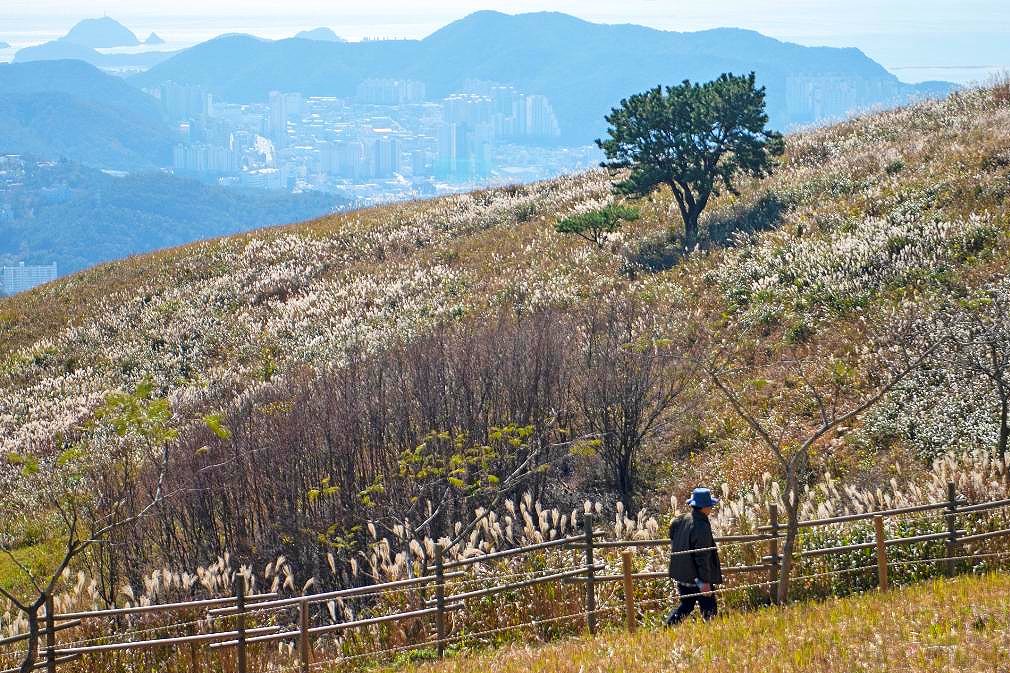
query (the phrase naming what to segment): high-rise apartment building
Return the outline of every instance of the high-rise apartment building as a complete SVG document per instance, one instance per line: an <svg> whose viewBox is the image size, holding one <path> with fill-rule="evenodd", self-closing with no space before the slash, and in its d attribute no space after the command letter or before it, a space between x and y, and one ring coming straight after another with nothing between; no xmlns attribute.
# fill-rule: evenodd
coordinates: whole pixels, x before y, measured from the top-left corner
<svg viewBox="0 0 1010 673"><path fill-rule="evenodd" d="M213 99L211 94L201 86L182 85L171 81L163 84L159 87L158 92L162 106L171 121L175 122L210 116Z"/></svg>
<svg viewBox="0 0 1010 673"><path fill-rule="evenodd" d="M303 105L303 99L300 93L283 93L275 91L269 93L269 110L267 118L267 134L277 147L286 147L289 141L288 128L288 121L293 118L300 118Z"/></svg>
<svg viewBox="0 0 1010 673"><path fill-rule="evenodd" d="M384 135L377 138L372 146L372 160L373 176L377 178L389 178L401 171L401 164L400 160L401 146L399 139L394 136Z"/></svg>
<svg viewBox="0 0 1010 673"><path fill-rule="evenodd" d="M400 105L421 103L425 100L426 88L424 83L413 80L387 79L368 79L358 85L355 97L358 103L376 105Z"/></svg>
<svg viewBox="0 0 1010 673"><path fill-rule="evenodd" d="M558 121L548 98L541 95L527 95L524 100L525 134L528 137L545 140L558 138L561 134Z"/></svg>
<svg viewBox="0 0 1010 673"><path fill-rule="evenodd" d="M179 172L225 174L238 173L241 168L241 154L236 147L223 147L205 144L177 144L173 151L173 168Z"/></svg>
<svg viewBox="0 0 1010 673"><path fill-rule="evenodd" d="M435 168L436 177L453 180L458 179L468 180L486 177L490 174L492 139L492 127L486 123L476 125L465 122L446 123L439 133L439 150Z"/></svg>

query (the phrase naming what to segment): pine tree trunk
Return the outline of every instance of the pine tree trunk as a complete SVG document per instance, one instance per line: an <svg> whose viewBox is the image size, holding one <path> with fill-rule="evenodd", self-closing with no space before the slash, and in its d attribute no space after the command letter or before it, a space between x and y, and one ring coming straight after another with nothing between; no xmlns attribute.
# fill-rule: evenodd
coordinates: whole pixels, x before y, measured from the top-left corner
<svg viewBox="0 0 1010 673"><path fill-rule="evenodd" d="M698 241L698 222L700 213L692 213L688 214L684 221L685 227L685 248L687 253L691 253L697 245Z"/></svg>

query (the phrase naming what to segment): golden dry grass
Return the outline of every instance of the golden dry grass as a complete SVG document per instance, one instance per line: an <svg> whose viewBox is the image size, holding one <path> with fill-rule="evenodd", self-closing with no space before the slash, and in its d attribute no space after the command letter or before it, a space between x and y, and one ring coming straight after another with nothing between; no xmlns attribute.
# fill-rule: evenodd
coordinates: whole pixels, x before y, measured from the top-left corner
<svg viewBox="0 0 1010 673"><path fill-rule="evenodd" d="M814 673L829 672L945 673L949 671L1010 671L1010 577L1003 574L929 582L885 594L871 593L856 597L727 616L708 624L696 620L674 629L647 628L633 635L622 632L607 633L595 639L581 638L549 645L505 648L489 654L457 654L442 662L391 669L421 673L641 673L713 671L720 673Z"/></svg>

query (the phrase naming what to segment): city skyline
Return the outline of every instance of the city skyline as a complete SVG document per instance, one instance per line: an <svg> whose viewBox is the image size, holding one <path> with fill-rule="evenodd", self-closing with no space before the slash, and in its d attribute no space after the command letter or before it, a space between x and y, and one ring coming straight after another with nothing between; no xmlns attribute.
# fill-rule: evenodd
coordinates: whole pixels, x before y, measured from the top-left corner
<svg viewBox="0 0 1010 673"><path fill-rule="evenodd" d="M405 79L368 79L359 83L352 97L303 96L300 92L272 91L264 104L216 100L202 87L167 82L147 92L156 98L179 134L171 159L174 172L228 185L301 191L315 189L339 194L355 206L520 181L530 181L591 168L603 158L596 148L557 145L562 131L548 96L527 94L511 84L468 79L455 93L433 99L427 96L425 82ZM529 162L530 151L538 155L537 161Z"/></svg>

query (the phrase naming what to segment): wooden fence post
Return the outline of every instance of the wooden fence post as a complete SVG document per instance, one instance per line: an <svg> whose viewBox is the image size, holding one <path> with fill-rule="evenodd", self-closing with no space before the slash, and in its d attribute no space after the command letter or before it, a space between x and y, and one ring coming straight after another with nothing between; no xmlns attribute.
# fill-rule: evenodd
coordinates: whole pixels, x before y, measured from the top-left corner
<svg viewBox="0 0 1010 673"><path fill-rule="evenodd" d="M435 591L436 613L437 653L439 658L444 657L446 634L447 636L445 601L445 584L443 554L441 543L436 541L435 546L435 556L434 560L435 568Z"/></svg>
<svg viewBox="0 0 1010 673"><path fill-rule="evenodd" d="M777 603L777 586L779 581L780 569L779 544L779 532L778 511L776 503L769 503L768 507L769 513L770 538L768 542L769 567L769 597L772 604Z"/></svg>
<svg viewBox="0 0 1010 673"><path fill-rule="evenodd" d="M949 577L954 575L955 565L953 559L956 555L956 550L958 535L955 515L957 507L956 490L956 485L952 482L948 482L947 487L948 498L947 511L945 516L948 530L948 536L946 540L946 574Z"/></svg>
<svg viewBox="0 0 1010 673"><path fill-rule="evenodd" d="M592 635L596 635L596 606L595 583L595 565L593 544L594 536L594 518L592 513L587 513L584 518L585 547L586 579L586 588L585 605L588 630Z"/></svg>
<svg viewBox="0 0 1010 673"><path fill-rule="evenodd" d="M247 665L246 638L245 634L246 624L245 602L246 586L246 577L240 573L236 575L236 606L237 624L236 628L237 636L237 673L247 673Z"/></svg>
<svg viewBox="0 0 1010 673"><path fill-rule="evenodd" d="M46 609L45 624L46 654L45 660L47 673L56 673L56 640L54 604L52 593L45 595L45 611Z"/></svg>
<svg viewBox="0 0 1010 673"><path fill-rule="evenodd" d="M299 657L300 673L309 673L311 662L311 637L309 631L309 604L307 598L303 598L299 603Z"/></svg>
<svg viewBox="0 0 1010 673"><path fill-rule="evenodd" d="M189 642L190 664L192 673L198 673L202 668L198 654L197 642ZM187 633L190 637L197 635L197 630L195 625L191 624L187 626Z"/></svg>
<svg viewBox="0 0 1010 673"><path fill-rule="evenodd" d="M627 627L628 631L634 633L637 628L637 622L635 608L635 598L632 573L633 573L632 560L633 552L629 549L622 550L622 565L623 577L624 599Z"/></svg>
<svg viewBox="0 0 1010 673"><path fill-rule="evenodd" d="M876 547L878 568L878 586L880 591L885 592L889 590L888 566L883 516L877 515L874 519Z"/></svg>

